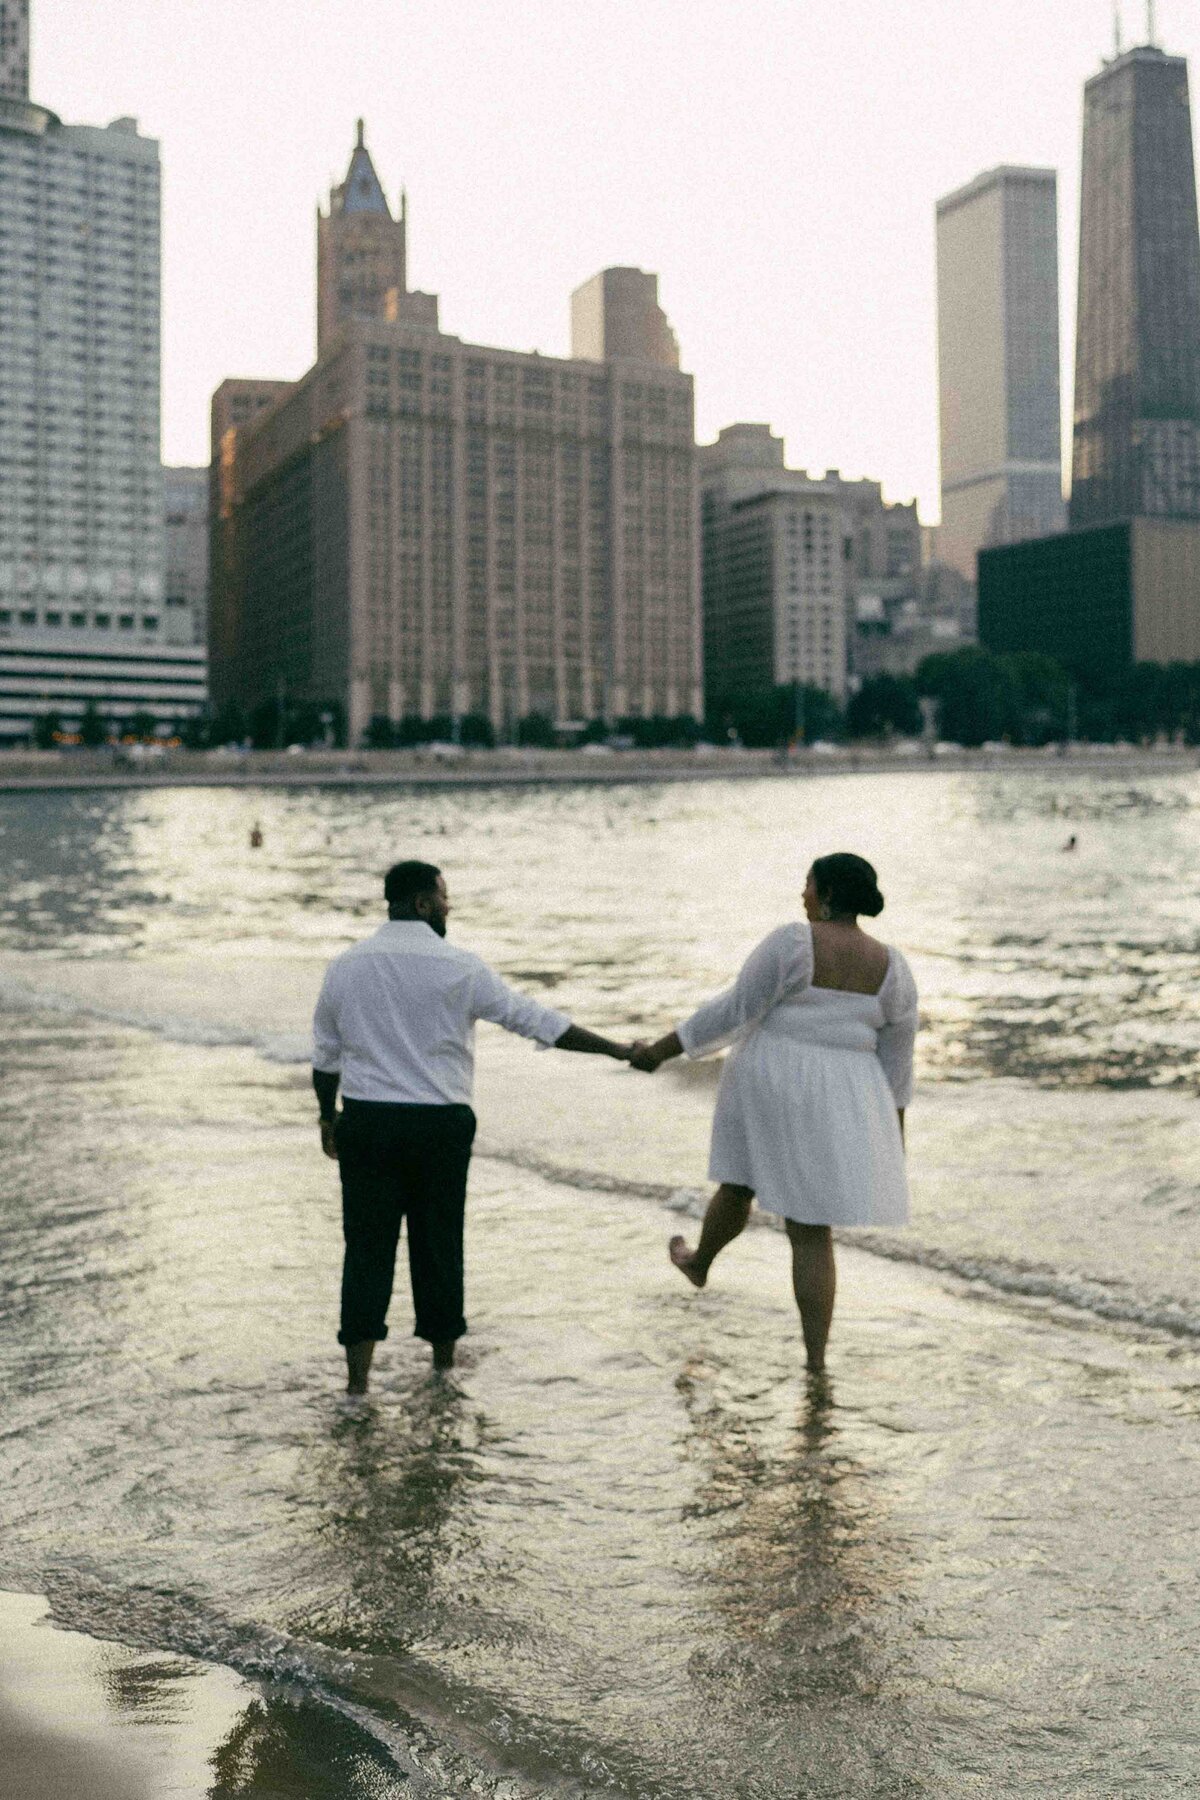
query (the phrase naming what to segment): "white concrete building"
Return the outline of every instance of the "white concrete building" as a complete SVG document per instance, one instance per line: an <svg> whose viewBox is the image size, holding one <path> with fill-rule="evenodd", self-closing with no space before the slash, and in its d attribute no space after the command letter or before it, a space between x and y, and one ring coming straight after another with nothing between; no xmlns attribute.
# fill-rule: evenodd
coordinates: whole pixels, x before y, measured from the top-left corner
<svg viewBox="0 0 1200 1800"><path fill-rule="evenodd" d="M79 712L80 671L88 669L90 692L111 661L112 693L97 694L115 723L127 712L125 668L152 669L157 646L164 641L164 528L160 441L160 179L158 146L125 117L104 128L68 125L27 98L28 0L0 0L4 92L0 93L0 567L0 743L28 737L36 711L58 710L68 726ZM174 678L147 708L166 726L196 707L195 697L182 706ZM9 677L13 665L37 662L37 692Z"/></svg>
<svg viewBox="0 0 1200 1800"><path fill-rule="evenodd" d="M1066 528L1062 493L1056 176L1054 170L1003 166L984 173L936 204L942 524L938 536L938 558L973 582L979 548L1049 535Z"/></svg>

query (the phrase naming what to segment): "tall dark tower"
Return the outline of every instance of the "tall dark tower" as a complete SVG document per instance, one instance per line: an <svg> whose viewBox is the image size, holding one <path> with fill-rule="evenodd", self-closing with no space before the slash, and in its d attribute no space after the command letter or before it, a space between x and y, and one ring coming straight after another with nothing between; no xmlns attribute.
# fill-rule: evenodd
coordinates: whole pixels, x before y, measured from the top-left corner
<svg viewBox="0 0 1200 1800"><path fill-rule="evenodd" d="M1186 60L1148 44L1118 55L1085 85L1072 487L1069 524L1074 528L1139 517L1200 518L1200 241Z"/></svg>

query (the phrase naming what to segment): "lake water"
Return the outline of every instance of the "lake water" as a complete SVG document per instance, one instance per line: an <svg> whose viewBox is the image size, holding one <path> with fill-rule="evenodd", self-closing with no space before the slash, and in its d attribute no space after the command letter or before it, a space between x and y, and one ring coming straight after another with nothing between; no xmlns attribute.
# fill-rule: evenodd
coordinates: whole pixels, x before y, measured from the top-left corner
<svg viewBox="0 0 1200 1800"><path fill-rule="evenodd" d="M164 1794L696 1797L1191 1793L1200 1729L1195 1681L1194 1500L1200 1449L1200 894L1200 774L1099 777L1048 763L1044 772L884 775L576 789L137 791L0 797L0 1097L5 1155L0 1167L0 1586L48 1592L59 1622L129 1646L220 1662L257 1683L261 1699L226 1733L205 1786L162 1786ZM806 1394L783 1245L773 1230L748 1231L697 1296L667 1269L664 1240L701 1198L715 1065L673 1064L652 1080L592 1059L545 1055L483 1027L468 1255L470 1333L453 1383L433 1385L401 1291L370 1407L354 1413L339 1399L337 1174L318 1152L307 1070L307 1020L326 959L376 924L381 869L403 854L439 862L453 891L452 935L586 1025L656 1035L725 983L763 932L794 916L807 863L833 848L868 854L889 900L879 928L910 956L925 1012L909 1138L915 1219L906 1233L853 1234L844 1251L829 1395ZM329 1789L314 1776L313 1734L328 1745Z"/></svg>

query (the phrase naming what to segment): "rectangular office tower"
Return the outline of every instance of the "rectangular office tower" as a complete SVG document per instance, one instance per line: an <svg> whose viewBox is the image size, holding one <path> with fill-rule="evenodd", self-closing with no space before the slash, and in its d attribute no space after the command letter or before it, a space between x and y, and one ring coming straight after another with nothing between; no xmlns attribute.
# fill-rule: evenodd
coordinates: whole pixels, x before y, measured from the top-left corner
<svg viewBox="0 0 1200 1800"><path fill-rule="evenodd" d="M915 504L886 504L878 482L844 479L836 468L819 475L786 467L784 442L764 423L741 422L721 429L716 442L700 450L705 687L707 716L719 726L743 729L770 716L777 690L790 686L818 687L839 701L846 696L849 674L848 651L856 603L869 595L879 604L913 594L920 564L920 527Z"/></svg>
<svg viewBox="0 0 1200 1800"><path fill-rule="evenodd" d="M56 714L66 730L76 726L89 699L114 723L139 711L169 726L204 702L203 649L163 655L164 522L160 460L160 179L158 146L125 117L104 128L64 125L54 113L26 99L28 6L0 0L0 42L6 90L0 96L0 742L27 739L37 719Z"/></svg>
<svg viewBox="0 0 1200 1800"><path fill-rule="evenodd" d="M489 728L504 739L538 724L700 714L702 704L692 380L644 351L663 335L647 286L648 327L620 344L576 341L570 360L474 345L437 330L434 298L404 292L398 232L359 131L348 176L323 217L319 264L327 294L324 335L316 365L296 384L225 382L213 400L212 651L214 700L261 731L272 708L310 719L326 714L351 743L418 726ZM349 259L364 254L365 220L373 220L370 265Z"/></svg>
<svg viewBox="0 0 1200 1800"><path fill-rule="evenodd" d="M1058 532L1065 526L1061 465L1056 174L1051 170L1001 165L939 201L936 210L942 527L938 539L939 559L973 582L978 549Z"/></svg>
<svg viewBox="0 0 1200 1800"><path fill-rule="evenodd" d="M1117 56L1085 85L1084 100L1079 276L1071 524L1078 528L1142 516L1200 518L1200 246L1186 60L1147 44Z"/></svg>

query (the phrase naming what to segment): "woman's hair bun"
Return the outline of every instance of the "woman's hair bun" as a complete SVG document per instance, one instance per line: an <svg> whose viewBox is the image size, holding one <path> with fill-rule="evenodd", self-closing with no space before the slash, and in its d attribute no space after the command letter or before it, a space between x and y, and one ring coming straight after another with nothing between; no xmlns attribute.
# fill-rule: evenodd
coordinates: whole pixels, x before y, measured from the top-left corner
<svg viewBox="0 0 1200 1800"><path fill-rule="evenodd" d="M834 912L874 917L883 911L884 901L874 868L863 858L851 853L835 853L817 859L812 866L813 878L819 895Z"/></svg>

